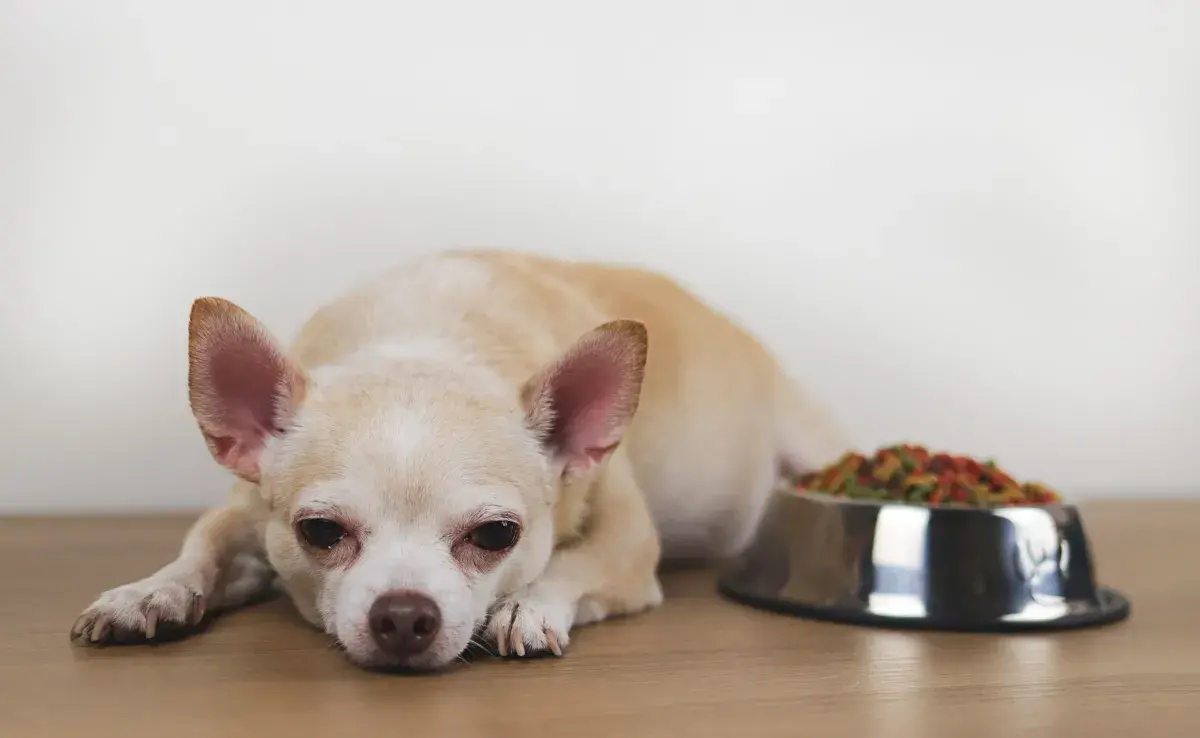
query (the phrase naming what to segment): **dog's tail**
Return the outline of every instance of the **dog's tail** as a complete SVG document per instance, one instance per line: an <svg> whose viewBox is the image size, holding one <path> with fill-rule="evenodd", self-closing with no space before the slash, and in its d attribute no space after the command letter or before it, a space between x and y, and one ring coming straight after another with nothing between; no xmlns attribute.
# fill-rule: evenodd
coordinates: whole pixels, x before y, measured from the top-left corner
<svg viewBox="0 0 1200 738"><path fill-rule="evenodd" d="M775 415L776 440L782 473L791 476L799 475L833 462L853 447L848 436L826 409L820 405L785 374L781 370L777 375L775 391Z"/></svg>

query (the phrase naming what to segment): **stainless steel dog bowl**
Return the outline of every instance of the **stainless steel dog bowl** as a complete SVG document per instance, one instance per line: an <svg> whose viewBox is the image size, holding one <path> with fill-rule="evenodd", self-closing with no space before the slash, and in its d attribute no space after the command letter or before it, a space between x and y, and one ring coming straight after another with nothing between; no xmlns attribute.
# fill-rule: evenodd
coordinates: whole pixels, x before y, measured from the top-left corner
<svg viewBox="0 0 1200 738"><path fill-rule="evenodd" d="M1097 585L1094 565L1078 509L1066 504L985 509L924 506L894 502L863 501L785 489L776 492L750 547L719 575L719 590L727 597L747 605L808 618L864 625L989 632L1077 628L1116 622L1129 617L1131 604L1120 592Z"/></svg>

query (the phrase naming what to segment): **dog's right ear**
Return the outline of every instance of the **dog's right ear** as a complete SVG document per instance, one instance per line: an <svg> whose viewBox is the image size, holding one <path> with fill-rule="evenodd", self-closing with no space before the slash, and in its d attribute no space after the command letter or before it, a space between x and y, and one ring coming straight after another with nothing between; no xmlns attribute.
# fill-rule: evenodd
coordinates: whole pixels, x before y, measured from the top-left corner
<svg viewBox="0 0 1200 738"><path fill-rule="evenodd" d="M304 394L306 382L303 372L280 350L275 340L261 323L233 303L219 298L199 298L192 304L189 325L189 362L188 385L191 408L213 456L218 462L246 481L258 482L261 475L261 455L269 436L283 434Z"/></svg>
<svg viewBox="0 0 1200 738"><path fill-rule="evenodd" d="M616 320L600 326L581 337L559 358L526 383L521 394L530 425L538 435L545 449L566 474L575 474L592 468L610 455L633 419L638 407L648 348L647 330L642 323L630 320Z"/></svg>

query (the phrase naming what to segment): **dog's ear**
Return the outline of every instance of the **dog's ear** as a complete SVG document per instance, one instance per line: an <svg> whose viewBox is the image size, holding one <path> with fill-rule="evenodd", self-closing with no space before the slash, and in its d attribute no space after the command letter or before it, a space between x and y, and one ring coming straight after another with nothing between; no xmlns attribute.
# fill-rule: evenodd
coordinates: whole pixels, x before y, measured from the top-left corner
<svg viewBox="0 0 1200 738"><path fill-rule="evenodd" d="M528 381L523 389L522 398L531 426L540 437L547 452L569 474L585 471L603 460L616 448L634 416L638 405L648 348L647 331L642 323L629 320L617 320L600 326L581 337L556 361Z"/></svg>
<svg viewBox="0 0 1200 738"><path fill-rule="evenodd" d="M302 372L282 352L274 339L260 322L231 302L216 298L199 298L192 304L189 325L189 364L188 385L191 408L213 457L241 478L256 483L260 478L260 456L270 435L282 435L304 394L306 381Z"/></svg>

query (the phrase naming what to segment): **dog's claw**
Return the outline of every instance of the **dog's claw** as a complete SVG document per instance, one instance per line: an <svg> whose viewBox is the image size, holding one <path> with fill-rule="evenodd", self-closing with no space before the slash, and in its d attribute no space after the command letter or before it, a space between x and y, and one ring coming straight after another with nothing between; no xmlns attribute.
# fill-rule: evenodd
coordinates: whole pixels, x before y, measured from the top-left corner
<svg viewBox="0 0 1200 738"><path fill-rule="evenodd" d="M515 636L513 640L513 651L517 657L524 657L526 653L522 635L519 633L514 633Z"/></svg>
<svg viewBox="0 0 1200 738"><path fill-rule="evenodd" d="M90 637L91 643L99 643L107 636L110 629L110 624L108 620L102 618L92 626Z"/></svg>
<svg viewBox="0 0 1200 738"><path fill-rule="evenodd" d="M564 656L556 635L552 629L546 628L544 633L549 649L555 656L560 657Z"/></svg>
<svg viewBox="0 0 1200 738"><path fill-rule="evenodd" d="M206 607L205 597L199 592L193 594L191 606L189 612L188 622L191 624L197 624L204 618Z"/></svg>
<svg viewBox="0 0 1200 738"><path fill-rule="evenodd" d="M89 616L86 612L77 618L72 627L70 633L72 639L76 639L82 635L86 627Z"/></svg>
<svg viewBox="0 0 1200 738"><path fill-rule="evenodd" d="M155 637L158 617L157 611L153 609L148 609L146 615L145 635L147 639L152 639Z"/></svg>

